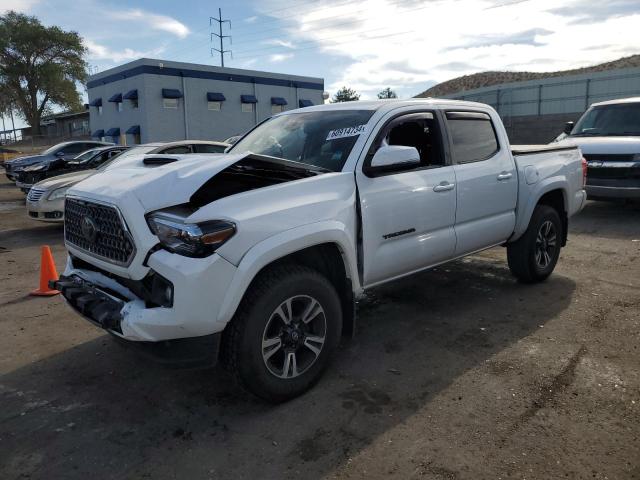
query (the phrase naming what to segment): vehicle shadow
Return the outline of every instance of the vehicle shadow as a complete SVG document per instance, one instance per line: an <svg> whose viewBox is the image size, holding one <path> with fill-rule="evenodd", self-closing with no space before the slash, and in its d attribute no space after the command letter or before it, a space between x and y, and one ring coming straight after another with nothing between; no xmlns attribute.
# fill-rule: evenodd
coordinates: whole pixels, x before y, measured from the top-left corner
<svg viewBox="0 0 640 480"><path fill-rule="evenodd" d="M221 370L176 371L154 365L121 348L106 335L2 376L0 383L0 425L2 478L25 476L32 478L295 478L322 479L385 432L411 417L458 377L533 332L568 307L576 284L557 274L541 285L525 286L514 281L503 263L473 257L381 287L360 303L357 337L344 343L320 384L302 397L281 405L268 405L240 391Z"/></svg>
<svg viewBox="0 0 640 480"><path fill-rule="evenodd" d="M51 224L43 223L36 226L28 228L17 228L8 230L0 231L0 246L10 250L15 250L38 246L43 244L54 245L62 245L64 241L63 233L64 229L62 224L51 223Z"/></svg>
<svg viewBox="0 0 640 480"><path fill-rule="evenodd" d="M581 213L572 218L570 224L570 234L585 234L614 239L636 239L640 238L640 204L635 205L615 202L589 201Z"/></svg>

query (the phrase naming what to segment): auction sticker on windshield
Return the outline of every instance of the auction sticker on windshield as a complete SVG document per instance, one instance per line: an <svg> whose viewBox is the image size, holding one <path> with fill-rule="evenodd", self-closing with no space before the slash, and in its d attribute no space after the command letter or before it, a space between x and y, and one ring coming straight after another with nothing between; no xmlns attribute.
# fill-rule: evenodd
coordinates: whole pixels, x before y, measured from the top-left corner
<svg viewBox="0 0 640 480"><path fill-rule="evenodd" d="M326 141L342 138L357 136L365 132L366 128L366 124L357 126L341 128L329 131L327 136Z"/></svg>

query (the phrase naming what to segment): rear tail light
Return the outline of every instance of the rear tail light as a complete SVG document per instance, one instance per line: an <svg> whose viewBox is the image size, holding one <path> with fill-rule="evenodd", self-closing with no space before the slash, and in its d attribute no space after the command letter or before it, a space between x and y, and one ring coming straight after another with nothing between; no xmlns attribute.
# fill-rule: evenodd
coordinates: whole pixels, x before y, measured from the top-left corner
<svg viewBox="0 0 640 480"><path fill-rule="evenodd" d="M587 162L585 158L583 156L581 160L582 168L582 183L584 188L586 186L587 176L587 171L588 167L587 166Z"/></svg>

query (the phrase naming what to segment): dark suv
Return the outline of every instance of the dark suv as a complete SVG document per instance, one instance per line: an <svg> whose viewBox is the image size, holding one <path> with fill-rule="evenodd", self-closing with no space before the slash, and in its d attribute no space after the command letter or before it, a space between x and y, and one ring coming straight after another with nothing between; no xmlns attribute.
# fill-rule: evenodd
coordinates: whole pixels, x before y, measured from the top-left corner
<svg viewBox="0 0 640 480"><path fill-rule="evenodd" d="M25 167L21 171L15 172L16 185L25 190L30 189L32 185L45 179L80 170L94 169L98 167L115 156L128 149L127 146L116 145L114 146L103 146L88 150L76 156L72 159L66 159L60 158L50 162L41 163Z"/></svg>
<svg viewBox="0 0 640 480"><path fill-rule="evenodd" d="M64 142L53 146L38 155L25 156L10 160L4 163L7 177L12 181L16 181L16 174L24 168L32 165L51 162L60 159L71 159L75 157L79 154L87 150L102 146L114 145L112 143L86 140L80 141Z"/></svg>

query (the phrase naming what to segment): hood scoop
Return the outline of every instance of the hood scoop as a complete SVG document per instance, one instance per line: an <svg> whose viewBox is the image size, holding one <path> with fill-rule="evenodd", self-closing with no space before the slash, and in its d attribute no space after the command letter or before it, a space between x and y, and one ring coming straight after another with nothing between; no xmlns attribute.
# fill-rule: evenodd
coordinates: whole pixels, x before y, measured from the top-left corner
<svg viewBox="0 0 640 480"><path fill-rule="evenodd" d="M145 156L144 161L143 159L143 164L147 166L159 166L169 164L178 161L178 159L174 157L158 156Z"/></svg>

